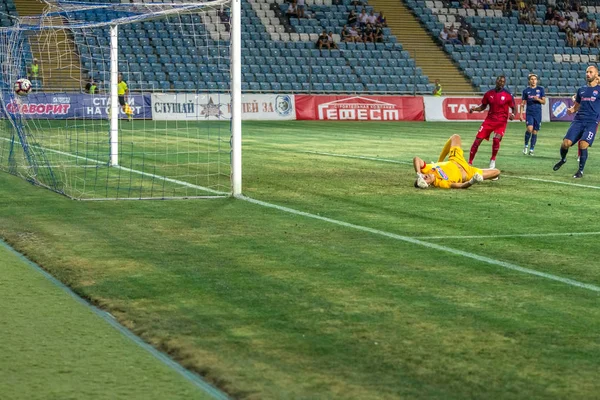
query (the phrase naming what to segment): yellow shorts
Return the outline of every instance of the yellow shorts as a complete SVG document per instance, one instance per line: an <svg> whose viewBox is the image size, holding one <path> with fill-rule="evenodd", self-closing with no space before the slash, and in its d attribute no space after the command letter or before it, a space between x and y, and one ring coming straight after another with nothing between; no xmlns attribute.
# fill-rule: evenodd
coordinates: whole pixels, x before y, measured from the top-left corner
<svg viewBox="0 0 600 400"><path fill-rule="evenodd" d="M470 180L476 172L483 175L483 171L468 164L464 157L463 150L459 147L451 147L449 154L449 161L454 162L459 165L464 169L467 174L466 180Z"/></svg>

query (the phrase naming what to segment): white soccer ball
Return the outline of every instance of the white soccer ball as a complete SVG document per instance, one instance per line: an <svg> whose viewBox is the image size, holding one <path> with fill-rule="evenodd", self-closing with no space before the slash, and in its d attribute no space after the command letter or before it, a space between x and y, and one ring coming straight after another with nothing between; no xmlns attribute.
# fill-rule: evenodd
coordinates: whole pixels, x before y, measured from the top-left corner
<svg viewBox="0 0 600 400"><path fill-rule="evenodd" d="M16 94L20 96L24 96L28 95L31 91L32 90L32 86L31 82L27 79L25 78L21 78L16 81L14 85L14 90Z"/></svg>

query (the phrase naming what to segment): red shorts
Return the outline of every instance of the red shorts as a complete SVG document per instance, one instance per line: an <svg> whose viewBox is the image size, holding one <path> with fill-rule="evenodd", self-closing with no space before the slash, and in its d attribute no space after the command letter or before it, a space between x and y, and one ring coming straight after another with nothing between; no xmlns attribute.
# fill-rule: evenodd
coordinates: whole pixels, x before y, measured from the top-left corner
<svg viewBox="0 0 600 400"><path fill-rule="evenodd" d="M503 137L506 131L507 121L492 121L484 120L477 134L476 138L482 139L489 140L490 134L493 132Z"/></svg>

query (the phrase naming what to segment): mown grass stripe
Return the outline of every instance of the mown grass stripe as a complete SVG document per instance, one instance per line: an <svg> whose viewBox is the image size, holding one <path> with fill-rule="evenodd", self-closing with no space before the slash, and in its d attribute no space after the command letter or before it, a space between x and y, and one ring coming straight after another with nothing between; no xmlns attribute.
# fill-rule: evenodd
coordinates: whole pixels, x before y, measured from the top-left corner
<svg viewBox="0 0 600 400"><path fill-rule="evenodd" d="M292 214L298 215L323 221L341 226L358 230L390 238L457 255L465 257L489 264L498 266L523 273L540 277L573 286L597 292L600 292L600 287L592 284L589 284L547 273L519 266L518 265L463 251L413 238L345 222L277 205L254 199L244 196L239 196L238 198L255 204Z"/></svg>
<svg viewBox="0 0 600 400"><path fill-rule="evenodd" d="M38 272L53 284L64 291L71 297L88 308L96 315L101 318L126 337L131 340L140 347L148 352L158 360L179 374L199 389L214 398L225 400L230 398L225 393L214 387L200 377L196 374L186 369L168 356L145 342L121 324L110 314L94 306L79 296L69 288L39 266L30 260L13 248L0 238L0 244L29 266Z"/></svg>

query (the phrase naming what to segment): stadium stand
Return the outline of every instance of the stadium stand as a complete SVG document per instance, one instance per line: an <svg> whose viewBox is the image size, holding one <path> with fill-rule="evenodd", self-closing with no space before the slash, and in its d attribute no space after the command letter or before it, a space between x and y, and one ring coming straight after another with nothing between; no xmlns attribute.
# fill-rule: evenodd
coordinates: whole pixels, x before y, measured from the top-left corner
<svg viewBox="0 0 600 400"><path fill-rule="evenodd" d="M408 5L427 27L432 35L437 37L444 26L458 25L459 16L474 29L477 41L475 45L444 45L445 49L479 90L483 91L492 86L497 75L505 74L508 88L524 87L527 83L527 75L533 72L540 76L541 83L549 94L570 94L583 83L581 75L588 62L596 62L600 53L599 48L575 48L566 45L566 35L553 25L525 24L519 21L518 12L514 10L505 15L501 10L463 9L456 0L445 4L440 1L406 0ZM537 17L543 21L547 5L537 4ZM600 11L593 7L584 9L595 18L600 17Z"/></svg>
<svg viewBox="0 0 600 400"><path fill-rule="evenodd" d="M31 31L24 33L27 39L24 57L25 64L29 65L34 58L39 59L40 69L40 80L31 80L34 90L44 89L50 91L81 91L82 85L81 64L76 50L72 42L65 32L53 32L43 31L35 32ZM14 15L19 16L28 24L28 17L38 16L43 12L45 4L40 2L25 0L5 0L11 2L14 6ZM53 18L53 24L62 24L62 17ZM34 17L31 23L35 24L39 21Z"/></svg>
<svg viewBox="0 0 600 400"><path fill-rule="evenodd" d="M342 4L332 4L332 0L317 0L306 7L311 18L293 18L288 21L283 8L288 6L281 0L275 3L264 0L251 2L244 0L242 4L243 31L242 36L243 68L243 90L248 92L270 92L387 93L422 94L431 92L433 85L388 28L384 29L384 43L340 43L338 34L346 22L351 0L343 0ZM122 27L119 44L119 68L126 74L125 79L139 87L185 90L194 88L197 81L201 90L226 90L229 86L229 79L224 73L229 60L229 29L227 16L218 15L216 11L202 15L184 16L182 20L194 18L196 32L207 54L195 52L175 33L166 31L160 22L144 22ZM74 48L56 46L60 51L77 55L83 71L81 82L85 82L88 75L94 77L102 90L107 88L109 57L105 46L109 39L106 30L96 29L88 35L76 33L73 38ZM324 29L335 32L334 37L340 49L318 51L315 47L316 35ZM68 17L90 21L102 21L118 16L116 11L83 11ZM48 43L48 38L30 36L34 56L40 59L43 77L54 68L34 42ZM15 0L26 5L22 9L39 14L42 10L33 10L29 0ZM44 79L44 90L51 90L51 81ZM69 43L68 38L58 38L59 42ZM373 8L367 5L365 10L369 11Z"/></svg>
<svg viewBox="0 0 600 400"><path fill-rule="evenodd" d="M14 25L14 19L19 16L14 0L0 0L0 27L9 27ZM27 66L33 59L31 47L25 37L21 35L21 40L23 40L22 46L24 55L20 69L20 74L23 76L27 76ZM36 89L40 86L39 81L34 80L32 83L33 88Z"/></svg>
<svg viewBox="0 0 600 400"><path fill-rule="evenodd" d="M388 25L401 43L415 61L417 66L431 79L441 79L445 92L464 93L473 93L474 89L470 81L466 79L462 71L453 63L452 59L431 36L418 18L399 0L371 0L370 2L376 9L384 12L387 17Z"/></svg>

